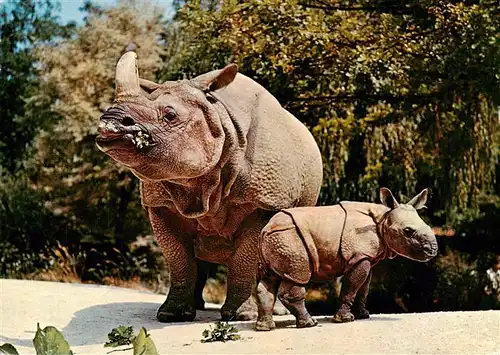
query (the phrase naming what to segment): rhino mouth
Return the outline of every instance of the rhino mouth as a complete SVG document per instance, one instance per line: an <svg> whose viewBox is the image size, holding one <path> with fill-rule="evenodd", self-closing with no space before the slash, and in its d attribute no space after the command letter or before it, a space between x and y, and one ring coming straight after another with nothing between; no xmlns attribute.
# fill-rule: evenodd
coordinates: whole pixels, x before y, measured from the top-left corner
<svg viewBox="0 0 500 355"><path fill-rule="evenodd" d="M438 250L437 243L420 242L415 239L412 239L410 245L409 252L406 256L413 260L418 261L424 262L428 261L436 256Z"/></svg>
<svg viewBox="0 0 500 355"><path fill-rule="evenodd" d="M125 126L120 124L120 123L109 120L110 121L101 121L98 130L98 135L95 140L99 149L105 152L114 149L137 149L141 150L146 148L155 146L156 144L149 133L144 129L138 125Z"/></svg>

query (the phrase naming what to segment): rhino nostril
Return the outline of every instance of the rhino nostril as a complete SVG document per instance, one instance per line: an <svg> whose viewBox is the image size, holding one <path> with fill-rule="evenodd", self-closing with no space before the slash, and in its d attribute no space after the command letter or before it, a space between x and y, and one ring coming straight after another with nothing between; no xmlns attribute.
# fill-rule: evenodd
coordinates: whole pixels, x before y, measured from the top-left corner
<svg viewBox="0 0 500 355"><path fill-rule="evenodd" d="M125 126L131 126L135 124L135 122L133 118L129 116L125 116L122 121L121 123Z"/></svg>

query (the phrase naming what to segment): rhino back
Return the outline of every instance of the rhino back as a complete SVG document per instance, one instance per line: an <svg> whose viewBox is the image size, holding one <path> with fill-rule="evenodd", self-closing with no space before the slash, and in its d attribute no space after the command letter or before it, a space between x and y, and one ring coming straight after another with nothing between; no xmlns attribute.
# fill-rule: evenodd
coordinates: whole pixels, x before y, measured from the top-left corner
<svg viewBox="0 0 500 355"><path fill-rule="evenodd" d="M316 204L322 181L322 163L320 151L311 133L300 121L282 107L278 101L265 89L253 80L239 73L234 82L216 93L216 97L223 101L231 116L235 125L242 131L246 139L245 156L245 161L249 166L249 175L246 179L248 190L245 195L257 201L260 207L269 210L277 210L297 206L310 206Z"/></svg>

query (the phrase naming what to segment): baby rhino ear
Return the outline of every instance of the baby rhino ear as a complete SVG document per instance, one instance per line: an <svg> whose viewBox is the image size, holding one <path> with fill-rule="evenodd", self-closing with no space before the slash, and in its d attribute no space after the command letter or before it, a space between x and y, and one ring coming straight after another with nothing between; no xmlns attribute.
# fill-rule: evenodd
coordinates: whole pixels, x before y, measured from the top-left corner
<svg viewBox="0 0 500 355"><path fill-rule="evenodd" d="M232 83L235 78L238 71L238 66L235 64L229 64L222 69L213 71L200 75L196 77L191 80L192 84L197 88L205 92L214 91L222 88Z"/></svg>
<svg viewBox="0 0 500 355"><path fill-rule="evenodd" d="M388 188L382 187L380 190L380 199L382 203L383 204L388 207L392 209L393 209L399 206L399 204L395 198L392 193Z"/></svg>
<svg viewBox="0 0 500 355"><path fill-rule="evenodd" d="M424 208L426 203L428 200L431 192L431 188L426 188L416 196L409 201L408 204L412 206L417 210Z"/></svg>

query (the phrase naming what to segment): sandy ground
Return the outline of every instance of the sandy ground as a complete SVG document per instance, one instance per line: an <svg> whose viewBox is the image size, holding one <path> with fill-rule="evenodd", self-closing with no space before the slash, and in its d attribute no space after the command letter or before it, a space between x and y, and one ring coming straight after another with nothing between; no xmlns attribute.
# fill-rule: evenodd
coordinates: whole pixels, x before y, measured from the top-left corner
<svg viewBox="0 0 500 355"><path fill-rule="evenodd" d="M136 332L143 326L150 332L160 354L222 353L227 354L253 353L260 354L270 353L291 354L321 353L362 354L500 354L500 311L423 313L419 314L392 314L374 315L368 320L362 320L344 324L332 324L329 317L317 317L320 323L316 328L296 329L291 316L275 317L277 329L271 332L257 332L252 329L254 322L236 322L235 325L241 329L242 340L223 343L200 343L202 331L219 317L218 306L210 305L210 310L198 312L195 323L162 324L155 320L156 311L165 296L114 287L19 280L0 280L0 343L9 342L16 346L21 354L35 354L32 342L38 321L41 326L52 325L62 331L76 355L87 354L104 354L111 349L102 347L111 329L120 325L133 325ZM131 350L112 354L133 354Z"/></svg>

